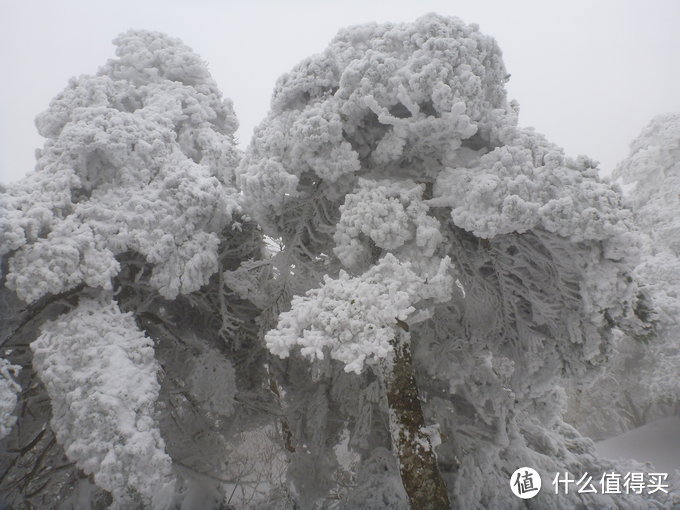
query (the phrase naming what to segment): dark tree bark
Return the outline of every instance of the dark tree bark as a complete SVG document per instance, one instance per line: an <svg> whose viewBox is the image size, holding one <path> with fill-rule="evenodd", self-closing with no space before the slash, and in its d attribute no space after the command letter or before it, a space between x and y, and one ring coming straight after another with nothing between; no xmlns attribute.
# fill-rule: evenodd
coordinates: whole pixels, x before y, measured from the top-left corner
<svg viewBox="0 0 680 510"><path fill-rule="evenodd" d="M401 333L392 341L395 353L392 366L383 370L388 400L393 447L397 455L402 482L412 509L423 510L449 510L451 506L445 484L441 476L430 438L423 430L425 423L413 369L408 333Z"/></svg>

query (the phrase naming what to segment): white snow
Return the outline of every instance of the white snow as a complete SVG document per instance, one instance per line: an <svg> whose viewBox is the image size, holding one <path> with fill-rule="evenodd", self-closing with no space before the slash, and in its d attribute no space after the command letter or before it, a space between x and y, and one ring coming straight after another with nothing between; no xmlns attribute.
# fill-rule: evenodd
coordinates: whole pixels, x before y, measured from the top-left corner
<svg viewBox="0 0 680 510"><path fill-rule="evenodd" d="M154 357L153 342L138 329L131 314L122 313L115 303L103 297L97 300L83 298L76 309L43 326L40 336L31 345L34 355L34 368L45 385L52 404L51 427L69 459L87 474L93 474L96 484L112 493L115 508L130 508L139 503L160 508L162 499L173 492L172 460L165 452L165 445L154 416L154 408L160 388L156 375L159 367Z"/></svg>
<svg viewBox="0 0 680 510"><path fill-rule="evenodd" d="M602 457L613 459L634 459L640 462L650 462L655 468L664 472L671 473L675 470L680 470L680 417L675 416L653 422L615 437L596 443L596 449Z"/></svg>
<svg viewBox="0 0 680 510"><path fill-rule="evenodd" d="M47 294L58 294L81 284L111 290L111 280L121 270L117 255L131 250L143 255L153 267L150 284L168 299L200 289L217 270L218 233L231 222L233 213L238 209L236 192L231 185L239 155L232 136L237 124L230 102L223 99L202 60L181 42L155 32L129 31L116 39L118 58L110 60L95 76L85 75L72 79L65 89L36 120L39 132L48 139L38 154L36 171L0 194L0 254L12 252L8 257L7 286L25 301L32 302Z"/></svg>
<svg viewBox="0 0 680 510"><path fill-rule="evenodd" d="M18 374L20 367L12 364L6 359L0 358L0 440L9 434L17 419L13 414L17 401L17 395L21 390L20 385L14 380Z"/></svg>
<svg viewBox="0 0 680 510"><path fill-rule="evenodd" d="M410 262L403 263L391 254L387 254L377 264L360 276L353 277L341 270L338 280L326 276L322 287L310 291L304 296L293 297L291 310L280 315L277 329L271 330L265 337L268 349L273 353L283 358L288 356L292 347L300 346L302 355L312 358L324 359L324 350L329 349L331 358L345 362L345 371L360 373L365 363L388 358L392 352L391 342L397 333L398 321L406 321L415 315L417 304L430 299L439 300L445 299L450 295L453 282L448 272L450 261L448 257L440 261L437 271L424 277L414 272Z"/></svg>

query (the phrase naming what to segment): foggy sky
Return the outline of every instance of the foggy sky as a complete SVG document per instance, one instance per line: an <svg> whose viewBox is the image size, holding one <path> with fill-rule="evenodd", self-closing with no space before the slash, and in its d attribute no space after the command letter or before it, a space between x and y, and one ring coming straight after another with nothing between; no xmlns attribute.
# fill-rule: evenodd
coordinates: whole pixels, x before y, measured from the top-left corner
<svg viewBox="0 0 680 510"><path fill-rule="evenodd" d="M366 22L411 21L428 12L457 16L467 23L479 23L482 32L496 38L503 52L506 66L510 73L509 98L519 100L521 126L533 126L572 155L586 154L599 161L605 175L628 153L628 144L654 115L680 110L680 29L680 2L674 0L535 2L425 0L381 2L368 0L318 1L119 1L115 2L4 0L0 3L0 60L3 69L0 84L0 183L17 180L35 166L34 150L43 144L32 122L73 75L92 74L115 53L110 40L130 27L157 30L179 38L204 58L224 95L232 99L241 126L236 134L244 149L256 124L266 115L275 80L306 56L322 51L340 27Z"/></svg>

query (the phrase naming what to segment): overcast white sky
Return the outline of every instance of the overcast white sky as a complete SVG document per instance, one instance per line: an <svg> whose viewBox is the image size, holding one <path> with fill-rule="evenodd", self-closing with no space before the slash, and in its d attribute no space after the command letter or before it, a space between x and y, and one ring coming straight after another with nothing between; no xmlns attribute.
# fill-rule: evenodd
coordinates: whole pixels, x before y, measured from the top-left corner
<svg viewBox="0 0 680 510"><path fill-rule="evenodd" d="M680 110L680 0L616 1L442 1L434 0L377 2L369 0L317 1L169 1L68 1L0 0L0 60L3 69L0 84L0 182L12 182L34 168L34 149L43 145L32 120L65 85L70 76L93 73L115 52L110 40L129 27L159 30L181 39L209 62L210 69L225 96L232 98L241 126L237 134L243 148L248 143L254 126L266 115L275 79L305 57L322 50L340 27L370 21L410 21L430 11L457 16L469 23L478 23L484 33L494 36L502 48L506 65L512 76L508 86L510 97L520 101L520 124L534 127L572 155L586 154L598 160L605 175L627 154L629 142L655 114Z"/></svg>

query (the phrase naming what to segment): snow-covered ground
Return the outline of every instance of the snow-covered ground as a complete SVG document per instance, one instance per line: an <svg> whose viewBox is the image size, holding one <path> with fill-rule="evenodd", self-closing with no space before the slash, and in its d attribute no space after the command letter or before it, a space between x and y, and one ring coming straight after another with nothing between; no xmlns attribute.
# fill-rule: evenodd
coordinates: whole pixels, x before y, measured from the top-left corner
<svg viewBox="0 0 680 510"><path fill-rule="evenodd" d="M634 459L640 462L649 462L659 471L671 473L675 470L680 470L680 417L671 417L650 423L616 437L596 443L597 451L604 457L612 459Z"/></svg>

